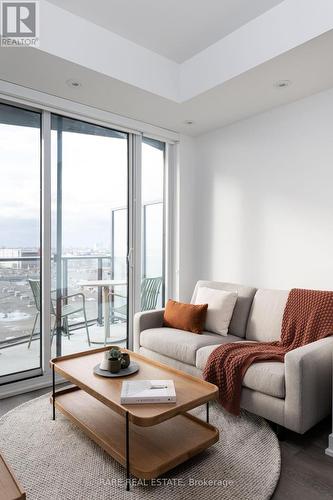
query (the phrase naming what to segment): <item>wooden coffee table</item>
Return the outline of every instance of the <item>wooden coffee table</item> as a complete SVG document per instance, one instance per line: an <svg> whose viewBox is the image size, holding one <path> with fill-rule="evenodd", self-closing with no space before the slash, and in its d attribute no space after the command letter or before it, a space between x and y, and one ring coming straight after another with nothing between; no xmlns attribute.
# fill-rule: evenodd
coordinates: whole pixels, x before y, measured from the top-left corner
<svg viewBox="0 0 333 500"><path fill-rule="evenodd" d="M26 500L26 495L17 481L11 469L1 454L0 455L0 500Z"/></svg>
<svg viewBox="0 0 333 500"><path fill-rule="evenodd" d="M130 473L140 479L152 479L157 477L217 442L219 438L219 431L209 423L209 401L216 399L218 394L218 388L214 385L136 353L122 349L123 352L129 352L131 359L140 365L139 371L131 376L112 379L98 376L93 373L93 368L102 360L103 352L109 348L105 347L55 358L51 362L53 376L52 415L55 420L55 408L59 410L116 460L126 468L126 488L129 489ZM173 379L176 390L177 402L165 404L125 405L120 404L121 385L124 379L128 380L151 379ZM55 392L55 372L76 386ZM206 403L206 422L185 412Z"/></svg>

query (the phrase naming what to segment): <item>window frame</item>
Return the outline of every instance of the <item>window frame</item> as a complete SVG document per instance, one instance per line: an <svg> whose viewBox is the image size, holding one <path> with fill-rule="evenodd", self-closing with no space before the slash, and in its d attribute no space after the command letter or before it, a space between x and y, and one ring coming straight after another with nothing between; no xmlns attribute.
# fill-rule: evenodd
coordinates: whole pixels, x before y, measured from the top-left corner
<svg viewBox="0 0 333 500"><path fill-rule="evenodd" d="M42 289L42 277L43 255L43 240L42 231L43 227L42 212L42 179L43 161L42 157L43 143L43 113L40 109L32 107L29 105L20 105L14 102L4 99L0 97L0 104L2 104L9 107L34 113L39 115L39 241L40 249L39 272L41 287ZM40 366L24 370L14 372L0 376L0 400L1 398L1 387L6 386L14 382L19 382L42 376L44 363L43 354L43 344L42 339L40 339L39 348L39 365ZM43 319L44 313L41 307L39 318L40 332L42 329ZM42 303L42 292L40 299Z"/></svg>
<svg viewBox="0 0 333 500"><path fill-rule="evenodd" d="M164 270L164 293L166 297L176 294L175 276L177 272L174 267L176 251L175 243L177 239L175 233L177 210L176 206L170 206L176 202L174 194L176 190L176 155L178 134L146 124L64 99L48 95L5 82L0 82L0 102L9 105L41 113L41 147L40 151L41 171L41 187L40 191L41 201L40 227L41 245L41 280L42 298L41 331L51 331L49 298L51 290L51 122L51 113L60 115L128 133L128 256L128 334L127 343L130 350L133 345L133 315L140 310L141 254L141 158L143 136L165 143L164 158L164 228L163 232ZM42 367L24 377L8 375L8 381L0 386L0 399L17 394L52 385L49 362L51 358L51 348L49 339L42 335L41 349L42 353ZM62 380L57 378L57 383Z"/></svg>

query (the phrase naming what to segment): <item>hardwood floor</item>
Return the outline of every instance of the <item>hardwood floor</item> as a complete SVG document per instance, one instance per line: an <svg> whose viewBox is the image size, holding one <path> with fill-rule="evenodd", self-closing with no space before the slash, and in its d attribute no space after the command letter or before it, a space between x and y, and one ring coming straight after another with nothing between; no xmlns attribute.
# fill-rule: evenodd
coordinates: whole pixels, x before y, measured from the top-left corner
<svg viewBox="0 0 333 500"><path fill-rule="evenodd" d="M324 500L333 499L333 459L325 455L325 449L328 443L328 436L331 431L331 418L327 418L312 429L303 436L287 431L285 433L284 441L280 441L282 460L282 469L280 479L275 492L272 498L274 500ZM50 387L36 391L5 399L0 401L0 417L12 409L28 400L39 396L50 391Z"/></svg>
<svg viewBox="0 0 333 500"><path fill-rule="evenodd" d="M25 402L42 395L51 392L51 388L47 387L49 388L45 388L30 392L4 399L0 399L0 418L6 413L17 406L21 405Z"/></svg>
<svg viewBox="0 0 333 500"><path fill-rule="evenodd" d="M329 417L320 423L302 436L286 430L284 441L280 441L282 464L281 476L272 500L292 500L296 499L309 500L324 500L333 498L333 459L324 454L328 444L328 436L331 432L331 418Z"/></svg>

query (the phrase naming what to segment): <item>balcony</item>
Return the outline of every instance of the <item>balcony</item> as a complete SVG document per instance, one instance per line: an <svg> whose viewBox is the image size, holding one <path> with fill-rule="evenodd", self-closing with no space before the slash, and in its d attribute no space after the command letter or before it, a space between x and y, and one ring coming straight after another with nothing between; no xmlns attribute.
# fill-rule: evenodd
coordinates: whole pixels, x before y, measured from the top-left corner
<svg viewBox="0 0 333 500"><path fill-rule="evenodd" d="M26 256L0 258L0 376L39 367L40 363L40 336L38 323L29 350L28 344L37 311L32 291L28 282L29 279L39 279L39 257ZM112 255L97 255L77 255L63 256L61 260L62 282L62 292L63 296L83 291L86 301L86 310L92 347L96 347L104 342L104 315L102 299L102 290L94 288L81 288L79 282L83 280L112 279ZM61 341L62 354L67 354L88 349L87 339L84 320L81 313L74 313L69 322L69 339L63 332ZM111 342L120 345L125 345L127 332L126 322L111 318ZM51 264L53 285L56 283L56 257L54 257ZM111 299L111 307L124 304L124 299L117 299L119 304ZM51 349L55 356L55 338ZM79 300L74 297L71 301ZM127 290L123 290L124 296ZM54 315L50 320L54 321Z"/></svg>

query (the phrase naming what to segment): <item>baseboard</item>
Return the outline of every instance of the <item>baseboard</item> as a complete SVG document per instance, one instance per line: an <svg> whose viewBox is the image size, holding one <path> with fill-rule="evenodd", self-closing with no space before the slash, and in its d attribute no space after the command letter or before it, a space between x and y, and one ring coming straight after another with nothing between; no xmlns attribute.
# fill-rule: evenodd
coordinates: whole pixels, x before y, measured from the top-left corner
<svg viewBox="0 0 333 500"><path fill-rule="evenodd" d="M16 382L11 383L13 384L5 384L7 385L0 388L0 400L25 393L31 392L36 390L41 389L48 387L52 387L52 379L51 375L49 376L43 376L32 379ZM60 377L56 377L56 385L64 384L64 379Z"/></svg>

